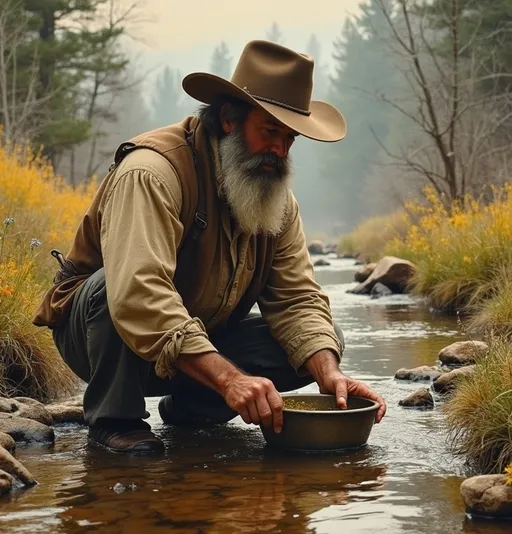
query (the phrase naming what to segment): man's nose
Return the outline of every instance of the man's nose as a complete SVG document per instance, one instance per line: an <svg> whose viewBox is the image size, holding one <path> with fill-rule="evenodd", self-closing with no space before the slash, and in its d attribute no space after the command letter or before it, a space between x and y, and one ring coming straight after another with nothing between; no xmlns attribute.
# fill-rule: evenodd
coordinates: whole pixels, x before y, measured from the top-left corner
<svg viewBox="0 0 512 534"><path fill-rule="evenodd" d="M287 142L283 139L279 137L274 140L272 148L272 153L280 157L280 158L284 158L287 156L289 148Z"/></svg>

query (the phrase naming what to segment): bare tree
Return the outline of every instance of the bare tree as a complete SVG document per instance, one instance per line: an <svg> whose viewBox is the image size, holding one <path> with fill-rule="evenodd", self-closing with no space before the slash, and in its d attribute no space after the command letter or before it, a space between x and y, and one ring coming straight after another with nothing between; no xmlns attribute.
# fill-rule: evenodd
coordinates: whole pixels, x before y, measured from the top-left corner
<svg viewBox="0 0 512 534"><path fill-rule="evenodd" d="M21 8L20 0L4 0L0 5L0 121L3 131L3 137L12 145L24 143L35 136L40 130L44 121L42 115L45 102L52 96L48 94L43 97L38 96L39 71L37 49L32 56L31 63L26 67L20 57L25 49L29 20L28 16Z"/></svg>
<svg viewBox="0 0 512 534"><path fill-rule="evenodd" d="M383 0L376 0L390 27L392 37L388 44L400 58L400 65L410 93L399 98L381 94L379 98L394 108L410 121L416 133L411 143L398 151L392 151L379 141L393 164L429 183L448 206L454 201L463 202L467 193L481 194L492 172L494 179L503 175L503 168L509 168L510 140L506 125L512 115L510 93L502 90L483 94L481 90L483 80L503 80L503 73L483 72L484 62L472 48L475 39L460 43L460 17L458 0L449 0L449 11L442 13L448 33L433 30L428 14L418 8L418 4L412 0L398 0L391 4ZM449 53L441 54L437 45L441 37L450 43Z"/></svg>

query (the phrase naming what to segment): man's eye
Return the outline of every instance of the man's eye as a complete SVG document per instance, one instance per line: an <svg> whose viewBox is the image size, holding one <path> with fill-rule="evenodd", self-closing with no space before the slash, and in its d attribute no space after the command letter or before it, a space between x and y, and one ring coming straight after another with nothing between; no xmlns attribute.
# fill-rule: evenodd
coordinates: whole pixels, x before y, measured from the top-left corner
<svg viewBox="0 0 512 534"><path fill-rule="evenodd" d="M264 131L267 135L272 136L276 135L277 134L277 130L272 128L264 128Z"/></svg>

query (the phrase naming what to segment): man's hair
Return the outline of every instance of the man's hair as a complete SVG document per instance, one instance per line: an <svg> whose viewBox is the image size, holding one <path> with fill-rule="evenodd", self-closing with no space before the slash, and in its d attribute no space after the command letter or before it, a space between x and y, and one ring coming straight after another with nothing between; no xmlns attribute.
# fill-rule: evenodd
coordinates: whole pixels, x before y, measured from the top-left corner
<svg viewBox="0 0 512 534"><path fill-rule="evenodd" d="M248 103L236 98L228 96L218 96L211 104L201 106L198 114L200 120L210 134L211 135L220 139L225 135L222 125L221 118L221 109L224 104L229 104L225 112L225 118L239 125L244 123L253 106Z"/></svg>

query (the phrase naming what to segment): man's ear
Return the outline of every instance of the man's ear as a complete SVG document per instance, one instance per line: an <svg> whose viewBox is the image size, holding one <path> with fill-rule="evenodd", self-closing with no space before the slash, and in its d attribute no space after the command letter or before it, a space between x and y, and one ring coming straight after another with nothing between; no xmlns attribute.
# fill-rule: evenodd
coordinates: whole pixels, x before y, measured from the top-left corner
<svg viewBox="0 0 512 534"><path fill-rule="evenodd" d="M230 104L228 103L224 103L221 108L220 113L221 124L225 134L230 134L233 130L235 125L233 121L227 119L227 112L229 108Z"/></svg>

